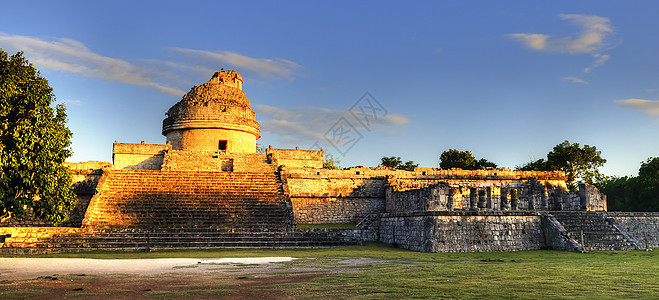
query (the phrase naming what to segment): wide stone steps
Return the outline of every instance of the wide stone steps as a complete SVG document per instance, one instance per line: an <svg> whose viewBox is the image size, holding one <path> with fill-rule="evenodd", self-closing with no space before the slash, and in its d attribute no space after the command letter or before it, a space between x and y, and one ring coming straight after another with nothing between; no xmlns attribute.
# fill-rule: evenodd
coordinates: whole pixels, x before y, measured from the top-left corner
<svg viewBox="0 0 659 300"><path fill-rule="evenodd" d="M108 229L97 231L83 231L79 233L56 234L49 237L31 237L30 234L6 238L4 243L0 244L0 254L42 253L55 252L74 252L96 250L146 250L184 248L299 248L343 246L361 244L360 240L351 233L352 229L291 229L279 231L236 231L232 229L202 229L156 230L150 231L142 229Z"/></svg>
<svg viewBox="0 0 659 300"><path fill-rule="evenodd" d="M202 227L264 228L286 228L293 224L291 203L283 194L283 190L275 172L263 173L192 171L156 171L134 170L116 170L109 173L100 187L100 192L90 204L83 226L92 227L141 227L149 228L158 227L179 228Z"/></svg>
<svg viewBox="0 0 659 300"><path fill-rule="evenodd" d="M608 222L607 222L603 213L593 212L552 212L551 214L561 223L568 233L568 237L579 242L586 251L622 251L635 249L633 243L629 241Z"/></svg>

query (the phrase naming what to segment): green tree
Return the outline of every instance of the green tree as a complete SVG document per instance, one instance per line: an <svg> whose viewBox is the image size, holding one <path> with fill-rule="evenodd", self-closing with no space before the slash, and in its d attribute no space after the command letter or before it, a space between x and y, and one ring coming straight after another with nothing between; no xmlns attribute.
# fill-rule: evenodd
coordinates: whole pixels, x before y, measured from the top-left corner
<svg viewBox="0 0 659 300"><path fill-rule="evenodd" d="M71 180L68 168L62 164L71 154L69 146L72 133L66 126L66 117L64 105L50 106L55 98L48 83L20 52L11 56L0 49L0 216L3 220L9 217L24 218L27 209L31 209L37 218L56 223L64 221L75 202L75 195L70 191Z"/></svg>
<svg viewBox="0 0 659 300"><path fill-rule="evenodd" d="M547 162L545 159L539 159L534 161L529 162L522 166L516 168L519 170L524 171L548 171Z"/></svg>
<svg viewBox="0 0 659 300"><path fill-rule="evenodd" d="M642 162L637 176L612 177L606 180L601 187L601 192L607 195L608 209L612 211L659 211L659 157L654 157Z"/></svg>
<svg viewBox="0 0 659 300"><path fill-rule="evenodd" d="M396 168L403 163L400 157L390 156L392 157L382 157L381 159L381 163L380 165L385 167Z"/></svg>
<svg viewBox="0 0 659 300"><path fill-rule="evenodd" d="M415 168L419 166L419 164L416 164L412 161L408 161L403 164L399 165L398 169L400 169L410 171L414 171Z"/></svg>
<svg viewBox="0 0 659 300"><path fill-rule="evenodd" d="M583 183L595 184L603 182L606 179L604 175L599 172L599 168L605 164L607 160L601 157L601 152L597 150L595 146L584 145L582 148L579 143L571 143L567 140L562 143L555 146L547 155L547 159L541 159L530 162L523 166L518 168L519 170L552 171L565 171L567 179L566 183L572 192L578 190L578 184Z"/></svg>
<svg viewBox="0 0 659 300"><path fill-rule="evenodd" d="M578 143L571 143L567 140L562 143L555 146L552 151L547 154L547 168L550 170L558 170L565 171L567 178L566 184L576 191L579 183L586 183L593 184L604 180L604 176L597 170L605 164L607 160L601 157L601 152L597 150L595 146L584 145L582 148Z"/></svg>
<svg viewBox="0 0 659 300"><path fill-rule="evenodd" d="M325 159L323 163L323 168L328 169L340 169L340 161L339 159L334 157L333 155L328 153L328 154L325 155Z"/></svg>
<svg viewBox="0 0 659 300"><path fill-rule="evenodd" d="M470 151L462 151L455 149L450 149L443 152L440 156L440 168L444 169L457 168L468 170L475 170L483 168L495 168L498 166L496 164L487 160L483 158L477 160Z"/></svg>
<svg viewBox="0 0 659 300"><path fill-rule="evenodd" d="M412 161L408 161L404 163L403 163L400 157L390 156L392 157L382 157L381 160L381 166L410 171L414 171L414 168L418 167L418 164L416 164Z"/></svg>

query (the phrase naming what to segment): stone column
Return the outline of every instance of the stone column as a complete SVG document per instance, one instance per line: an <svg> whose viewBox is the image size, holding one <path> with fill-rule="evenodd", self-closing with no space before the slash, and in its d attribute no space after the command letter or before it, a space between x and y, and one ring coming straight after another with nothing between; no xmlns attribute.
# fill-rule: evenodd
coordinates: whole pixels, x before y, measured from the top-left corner
<svg viewBox="0 0 659 300"><path fill-rule="evenodd" d="M505 188L503 188L500 193L501 205L500 209L503 210L509 210L510 208L510 193L509 189Z"/></svg>
<svg viewBox="0 0 659 300"><path fill-rule="evenodd" d="M485 190L478 189L478 209L485 209L487 206L487 201L486 197Z"/></svg>
<svg viewBox="0 0 659 300"><path fill-rule="evenodd" d="M517 210L518 208L518 190L516 189L512 189L511 192L511 210Z"/></svg>
<svg viewBox="0 0 659 300"><path fill-rule="evenodd" d="M528 210L533 211L531 210L535 210L536 194L534 189L528 189L527 192L528 206Z"/></svg>
<svg viewBox="0 0 659 300"><path fill-rule="evenodd" d="M469 197L470 201L470 209L474 209L473 210L477 209L478 195L478 190L475 188L470 188L470 193Z"/></svg>
<svg viewBox="0 0 659 300"><path fill-rule="evenodd" d="M450 188L449 193L449 203L452 203L452 210L458 210L463 208L462 203L462 196L458 188Z"/></svg>
<svg viewBox="0 0 659 300"><path fill-rule="evenodd" d="M546 187L544 188L543 188L541 196L541 206L540 210L549 210L548 201L548 192Z"/></svg>
<svg viewBox="0 0 659 300"><path fill-rule="evenodd" d="M490 196L492 201L492 208L495 210L501 210L501 188L496 186L495 186L491 188L491 192Z"/></svg>
<svg viewBox="0 0 659 300"><path fill-rule="evenodd" d="M555 189L554 194L554 210L561 211L563 210L563 191L560 189Z"/></svg>

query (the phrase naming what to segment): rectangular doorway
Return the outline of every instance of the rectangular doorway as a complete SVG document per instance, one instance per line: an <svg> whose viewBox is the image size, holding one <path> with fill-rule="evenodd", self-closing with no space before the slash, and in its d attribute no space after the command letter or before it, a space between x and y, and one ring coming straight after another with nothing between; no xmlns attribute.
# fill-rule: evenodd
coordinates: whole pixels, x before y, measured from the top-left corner
<svg viewBox="0 0 659 300"><path fill-rule="evenodd" d="M227 150L227 141L225 140L220 140L218 144L218 150L225 151Z"/></svg>

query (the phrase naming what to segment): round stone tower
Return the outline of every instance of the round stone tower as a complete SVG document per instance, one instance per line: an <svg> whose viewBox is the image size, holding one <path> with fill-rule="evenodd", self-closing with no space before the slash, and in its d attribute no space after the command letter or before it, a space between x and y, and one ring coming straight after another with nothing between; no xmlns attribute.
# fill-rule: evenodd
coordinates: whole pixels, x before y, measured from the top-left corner
<svg viewBox="0 0 659 300"><path fill-rule="evenodd" d="M250 103L242 89L242 77L235 70L216 72L210 80L202 85L195 86L177 103L169 109L163 122L162 134L166 136L167 141L171 142L173 150L218 151L225 151L231 153L256 153L256 141L260 136L260 126L255 120L255 112L250 108Z"/></svg>

